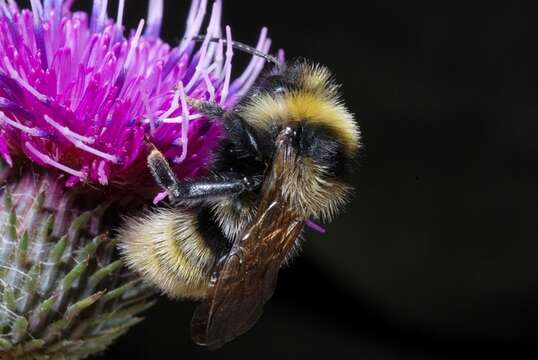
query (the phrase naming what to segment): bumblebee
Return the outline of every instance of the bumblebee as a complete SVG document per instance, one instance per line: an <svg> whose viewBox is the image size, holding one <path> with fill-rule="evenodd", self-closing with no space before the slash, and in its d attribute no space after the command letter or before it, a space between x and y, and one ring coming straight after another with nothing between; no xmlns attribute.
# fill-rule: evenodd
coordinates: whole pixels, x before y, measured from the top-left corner
<svg viewBox="0 0 538 360"><path fill-rule="evenodd" d="M276 64L231 110L225 110L213 103L190 99L190 104L213 121L222 122L225 133L210 174L203 178L178 181L163 155L154 148L148 157L148 165L158 184L168 192L171 205L128 220L119 232L120 249L128 265L170 297L201 300L192 322L193 338L198 344L217 347L247 331L258 319L265 303L273 293L279 268L295 255L305 220L330 221L344 206L352 189L345 181L355 155L360 147L360 132L353 116L341 101L337 85L326 67L306 61L297 61L289 65L281 64L268 55L257 54ZM240 43L239 49L254 52L251 48Z"/></svg>

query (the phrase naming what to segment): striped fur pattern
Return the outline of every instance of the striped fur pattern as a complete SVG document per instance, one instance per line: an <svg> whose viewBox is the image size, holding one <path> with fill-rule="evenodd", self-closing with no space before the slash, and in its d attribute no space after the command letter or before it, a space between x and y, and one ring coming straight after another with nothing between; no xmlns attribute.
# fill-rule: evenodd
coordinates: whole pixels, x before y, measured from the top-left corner
<svg viewBox="0 0 538 360"><path fill-rule="evenodd" d="M298 78L294 81L292 86L282 88L277 92L261 92L250 97L239 107L238 111L242 118L256 128L260 128L268 130L276 123L291 124L302 121L306 121L312 124L322 124L333 130L345 145L349 155L352 156L360 146L360 131L353 116L342 102L338 91L339 87L333 80L330 71L324 66L307 62L302 62L293 66Z"/></svg>
<svg viewBox="0 0 538 360"><path fill-rule="evenodd" d="M195 215L187 210L171 209L160 209L155 212L149 212L142 216L127 219L119 234L120 249L129 267L135 271L143 275L143 278L156 285L167 295L174 298L189 298L196 299L203 298L206 293L211 269L215 261L215 255L205 243L198 230L198 225Z"/></svg>

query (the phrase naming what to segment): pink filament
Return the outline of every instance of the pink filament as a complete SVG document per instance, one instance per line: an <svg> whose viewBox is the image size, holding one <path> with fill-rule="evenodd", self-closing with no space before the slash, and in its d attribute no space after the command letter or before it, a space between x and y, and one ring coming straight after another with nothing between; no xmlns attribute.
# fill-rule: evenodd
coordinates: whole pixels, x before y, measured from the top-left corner
<svg viewBox="0 0 538 360"><path fill-rule="evenodd" d="M175 158L174 161L176 164L180 163L184 161L187 155L188 138L189 120L189 110L187 105L186 96L182 83L180 81L179 85L179 89L181 97L182 118L181 127L181 136L180 140L181 140L182 151L180 156Z"/></svg>
<svg viewBox="0 0 538 360"><path fill-rule="evenodd" d="M163 200L168 196L168 194L165 190L164 192L159 192L161 193L157 194L153 200L153 204L156 205Z"/></svg>
<svg viewBox="0 0 538 360"><path fill-rule="evenodd" d="M228 96L230 82L231 74L231 63L233 55L232 42L231 28L228 26L226 26L226 34L227 46L225 63L224 68L225 73L224 84L221 93L220 105L224 105L225 102Z"/></svg>
<svg viewBox="0 0 538 360"><path fill-rule="evenodd" d="M75 170L58 162L54 160L48 156L40 152L28 142L25 144L27 149L35 156L44 163L51 166L55 167L67 173L77 177L81 179L86 178L83 172Z"/></svg>
<svg viewBox="0 0 538 360"><path fill-rule="evenodd" d="M322 227L314 222L310 220L306 220L305 222L306 226L307 226L312 229L322 234L324 234L326 233L326 229Z"/></svg>

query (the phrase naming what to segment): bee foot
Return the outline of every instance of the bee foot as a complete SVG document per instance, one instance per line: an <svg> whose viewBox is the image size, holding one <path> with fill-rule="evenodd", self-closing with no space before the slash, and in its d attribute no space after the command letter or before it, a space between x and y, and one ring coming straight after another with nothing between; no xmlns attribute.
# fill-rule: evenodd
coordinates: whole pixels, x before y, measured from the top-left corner
<svg viewBox="0 0 538 360"><path fill-rule="evenodd" d="M230 256L237 256L239 260L239 263L242 264L246 256L246 252L245 248L241 246L237 246L232 249L230 253Z"/></svg>

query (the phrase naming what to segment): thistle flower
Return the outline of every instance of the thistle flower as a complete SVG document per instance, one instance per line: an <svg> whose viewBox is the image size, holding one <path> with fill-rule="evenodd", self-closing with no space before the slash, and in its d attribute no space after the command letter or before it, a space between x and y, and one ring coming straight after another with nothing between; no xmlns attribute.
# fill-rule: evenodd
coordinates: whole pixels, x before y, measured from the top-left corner
<svg viewBox="0 0 538 360"><path fill-rule="evenodd" d="M114 251L113 231L124 212L140 210L158 191L149 177L145 162L149 144L157 147L169 160L179 177L195 177L206 170L221 135L220 125L209 120L187 105L187 97L217 102L227 109L248 91L263 67L263 59L254 57L236 80L231 79L232 55L230 27L223 33L220 25L222 2L215 0L209 12L207 0L192 0L185 33L178 45L173 47L159 39L163 7L163 0L149 0L147 19L126 37L122 23L125 0L119 0L115 21L107 16L108 0L94 0L91 14L70 11L73 0L31 0L31 9L20 9L13 0L0 0L0 155L3 160L0 177L3 186L0 196L0 358L81 358L102 350L141 319L136 315L152 304L143 285L124 270ZM270 44L264 28L257 44L257 50L268 52ZM207 35L201 44L192 40L199 34ZM209 41L215 38L228 40Z"/></svg>

